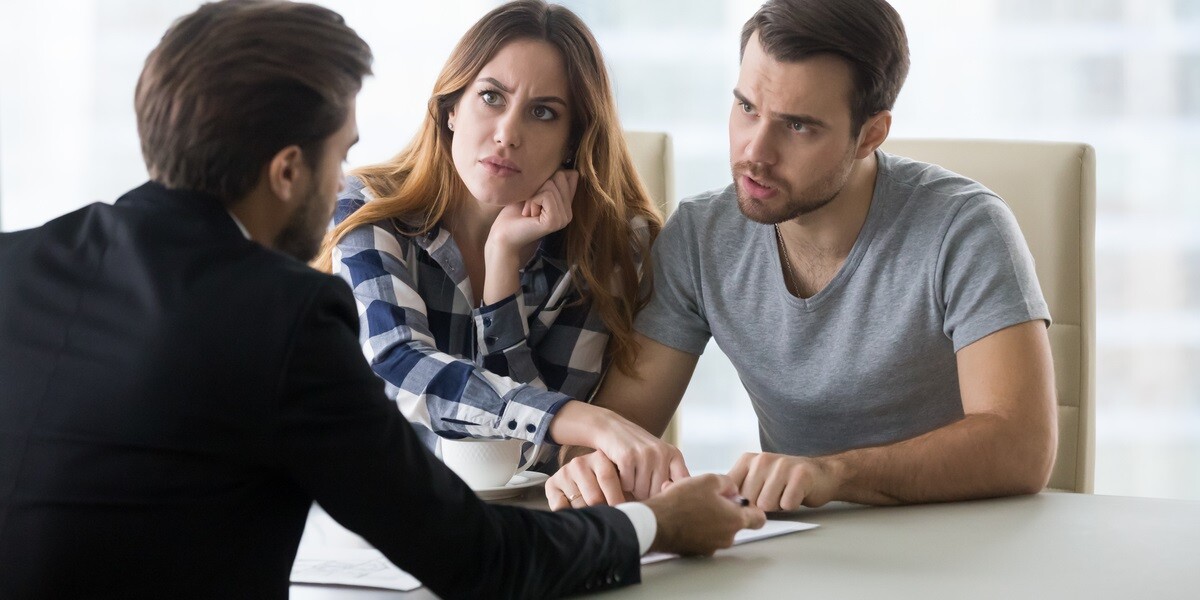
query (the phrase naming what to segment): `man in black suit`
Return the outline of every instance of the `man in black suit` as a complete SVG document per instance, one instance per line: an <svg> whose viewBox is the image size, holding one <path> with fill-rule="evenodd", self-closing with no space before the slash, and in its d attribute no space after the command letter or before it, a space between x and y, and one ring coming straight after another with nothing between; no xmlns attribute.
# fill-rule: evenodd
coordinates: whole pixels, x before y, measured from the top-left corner
<svg viewBox="0 0 1200 600"><path fill-rule="evenodd" d="M681 481L636 510L601 507L555 514L484 504L417 441L359 352L355 304L345 282L309 268L342 181L341 163L357 137L353 100L370 68L370 50L336 14L312 5L271 2L224 2L206 5L174 24L148 58L136 93L139 133L151 180L110 205L94 204L30 230L0 235L0 597L287 597L288 575L308 509L313 499L435 592L445 597L546 597L637 582L643 547L701 555L730 544L735 530L763 522L763 513L729 502L736 489L726 477L710 476ZM650 540L638 540L637 511L650 516Z"/></svg>

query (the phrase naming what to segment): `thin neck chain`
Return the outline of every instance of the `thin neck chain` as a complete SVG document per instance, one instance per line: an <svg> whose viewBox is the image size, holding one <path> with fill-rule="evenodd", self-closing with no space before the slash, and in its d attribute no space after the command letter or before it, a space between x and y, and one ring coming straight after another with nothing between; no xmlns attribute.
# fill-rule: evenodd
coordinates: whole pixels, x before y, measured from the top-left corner
<svg viewBox="0 0 1200 600"><path fill-rule="evenodd" d="M790 293L797 294L799 289L794 279L794 275L789 256L788 250L783 238L778 224L775 224L774 227L776 235L780 248L780 254L783 260L785 285L788 289Z"/></svg>

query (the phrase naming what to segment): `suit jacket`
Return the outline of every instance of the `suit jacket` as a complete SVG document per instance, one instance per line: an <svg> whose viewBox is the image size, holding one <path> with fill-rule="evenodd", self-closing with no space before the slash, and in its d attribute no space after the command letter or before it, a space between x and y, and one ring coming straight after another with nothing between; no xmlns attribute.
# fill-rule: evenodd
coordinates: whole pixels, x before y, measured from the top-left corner
<svg viewBox="0 0 1200 600"><path fill-rule="evenodd" d="M547 597L639 581L637 534L625 515L611 508L549 513L486 504L421 445L360 353L355 305L346 283L246 239L216 198L147 183L110 205L94 204L30 230L0 235L0 597L286 598L289 572L312 500L443 597Z"/></svg>

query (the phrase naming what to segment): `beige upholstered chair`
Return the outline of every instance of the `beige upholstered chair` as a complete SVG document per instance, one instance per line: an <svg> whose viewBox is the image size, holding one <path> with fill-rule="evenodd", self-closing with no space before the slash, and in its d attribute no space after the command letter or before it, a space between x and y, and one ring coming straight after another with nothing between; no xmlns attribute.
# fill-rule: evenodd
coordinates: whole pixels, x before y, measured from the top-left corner
<svg viewBox="0 0 1200 600"><path fill-rule="evenodd" d="M939 140L895 139L884 143L883 151L938 165L982 183L1002 197L1014 213L1035 259L1037 273L1054 322L1049 331L1055 366L1059 409L1059 447L1049 487L1079 492L1093 491L1094 449L1094 372L1095 316L1094 243L1095 159L1093 149L1086 144L979 140Z"/></svg>
<svg viewBox="0 0 1200 600"><path fill-rule="evenodd" d="M669 134L662 132L625 131L625 136L636 169L648 191L664 218L668 216L677 201L675 197L672 146ZM662 437L669 443L678 445L678 417L674 417Z"/></svg>
<svg viewBox="0 0 1200 600"><path fill-rule="evenodd" d="M636 169L649 193L665 218L677 200L674 196L674 180L672 146L670 136L663 132L625 131L625 137Z"/></svg>

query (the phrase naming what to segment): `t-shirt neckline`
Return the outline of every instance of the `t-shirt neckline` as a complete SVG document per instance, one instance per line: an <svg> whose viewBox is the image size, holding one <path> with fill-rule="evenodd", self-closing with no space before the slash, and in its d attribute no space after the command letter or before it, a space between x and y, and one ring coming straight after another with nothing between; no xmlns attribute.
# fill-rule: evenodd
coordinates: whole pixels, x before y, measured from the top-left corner
<svg viewBox="0 0 1200 600"><path fill-rule="evenodd" d="M789 291L783 277L783 267L773 225L764 225L760 227L760 243L766 244L774 267L773 284L779 294L794 306L810 311L815 310L837 293L854 274L875 237L878 222L883 211L882 200L886 195L883 188L891 180L887 176L890 170L886 154L879 150L875 150L877 169L875 184L867 216L852 247L851 251L833 278L825 287L809 298L799 298Z"/></svg>

